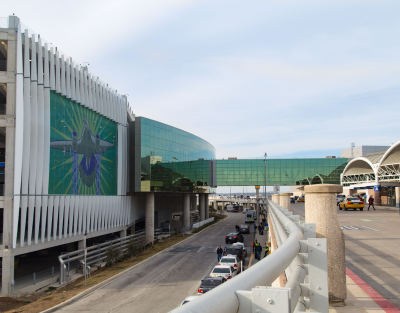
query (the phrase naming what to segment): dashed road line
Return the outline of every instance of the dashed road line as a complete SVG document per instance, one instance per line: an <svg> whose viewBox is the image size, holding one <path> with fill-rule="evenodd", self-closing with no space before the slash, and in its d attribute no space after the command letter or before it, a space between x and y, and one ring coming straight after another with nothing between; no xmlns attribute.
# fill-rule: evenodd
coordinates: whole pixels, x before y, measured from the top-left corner
<svg viewBox="0 0 400 313"><path fill-rule="evenodd" d="M341 226L341 229L344 230L363 230L365 229L355 226Z"/></svg>

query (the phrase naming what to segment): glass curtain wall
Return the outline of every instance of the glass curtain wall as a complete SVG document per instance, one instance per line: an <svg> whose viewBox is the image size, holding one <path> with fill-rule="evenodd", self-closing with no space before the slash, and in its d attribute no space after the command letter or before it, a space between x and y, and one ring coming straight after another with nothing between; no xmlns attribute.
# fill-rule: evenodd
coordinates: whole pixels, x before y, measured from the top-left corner
<svg viewBox="0 0 400 313"><path fill-rule="evenodd" d="M343 171L347 163L347 159L341 158L335 159L267 159L266 161L262 159L228 160L216 160L216 176L218 186L239 186L266 185L270 186L275 184L286 185L303 185L324 183L333 184L340 184L340 175Z"/></svg>
<svg viewBox="0 0 400 313"><path fill-rule="evenodd" d="M208 142L192 134L171 126L149 119L142 117L137 117L135 123L139 123L140 127L136 127L135 140L136 149L140 147L141 169L140 177L141 185L141 191L193 192L209 192L210 178L209 168L210 170L209 160L215 159L215 148ZM140 146L136 141L140 139Z"/></svg>

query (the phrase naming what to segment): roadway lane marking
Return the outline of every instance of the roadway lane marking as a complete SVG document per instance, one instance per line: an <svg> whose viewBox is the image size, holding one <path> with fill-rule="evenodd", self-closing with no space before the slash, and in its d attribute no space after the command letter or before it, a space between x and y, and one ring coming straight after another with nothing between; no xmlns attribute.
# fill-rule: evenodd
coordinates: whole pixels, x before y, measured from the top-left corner
<svg viewBox="0 0 400 313"><path fill-rule="evenodd" d="M364 230L364 229L359 227L353 226L341 226L341 229L344 230Z"/></svg>
<svg viewBox="0 0 400 313"><path fill-rule="evenodd" d="M381 231L379 230L365 226L361 226L363 227L370 230L375 231Z"/></svg>
<svg viewBox="0 0 400 313"><path fill-rule="evenodd" d="M148 288L145 288L142 290L134 296L132 297L135 298L136 297L146 290Z"/></svg>
<svg viewBox="0 0 400 313"><path fill-rule="evenodd" d="M203 245L201 248L196 251L196 252L200 252L204 247Z"/></svg>
<svg viewBox="0 0 400 313"><path fill-rule="evenodd" d="M252 251L250 258L249 263L247 267L247 268L251 267L251 265L254 255L254 254Z"/></svg>

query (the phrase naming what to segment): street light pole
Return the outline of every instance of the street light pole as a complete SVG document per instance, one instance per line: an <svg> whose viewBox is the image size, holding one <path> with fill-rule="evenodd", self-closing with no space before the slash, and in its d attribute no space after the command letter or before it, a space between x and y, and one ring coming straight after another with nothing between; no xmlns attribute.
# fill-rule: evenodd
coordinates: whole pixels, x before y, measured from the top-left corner
<svg viewBox="0 0 400 313"><path fill-rule="evenodd" d="M265 151L264 157L265 173L264 177L265 176L264 192L264 198L266 201L266 160L267 154Z"/></svg>

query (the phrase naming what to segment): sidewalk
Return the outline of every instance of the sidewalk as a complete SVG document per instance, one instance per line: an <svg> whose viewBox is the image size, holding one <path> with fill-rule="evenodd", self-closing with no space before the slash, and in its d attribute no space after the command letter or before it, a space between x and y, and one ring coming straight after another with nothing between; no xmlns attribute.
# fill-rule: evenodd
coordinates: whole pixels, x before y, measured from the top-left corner
<svg viewBox="0 0 400 313"><path fill-rule="evenodd" d="M338 218L340 225L356 225L360 227L369 222L375 222L377 229L369 227L365 228L365 233L361 231L348 231L344 230L346 237L346 252L347 256L351 255L354 264L361 263L360 258L367 256L369 260L382 269L386 269L394 275L394 279L398 277L397 267L393 263L387 264L383 264L382 257L386 257L387 262L393 261L390 258L396 258L396 263L399 249L393 245L392 240L400 242L398 235L398 228L394 231L394 227L398 226L398 208L381 206L375 211L359 212L361 211L340 211ZM335 307L332 303L329 313L342 313L346 312L353 313L369 312L380 313L391 313L400 312L400 310L380 294L372 287L355 273L347 267L346 272L346 278L347 298L344 306L339 306ZM387 249L392 249L397 256L384 254L380 251L374 251L371 247L379 247L383 246ZM368 245L361 250L353 248L355 239L362 240L366 240ZM256 238L264 249L267 238L267 232L264 231L264 235L260 236L257 231ZM302 204L302 210L295 210L296 214L300 214L301 218L304 219L304 204ZM258 262L253 255L251 263L252 266ZM350 253L351 249L358 254L358 258ZM370 252L375 252L378 259L373 258ZM365 279L371 276L369 271ZM389 287L382 282L385 288ZM361 245L358 241L356 245ZM263 251L262 258L265 256Z"/></svg>

